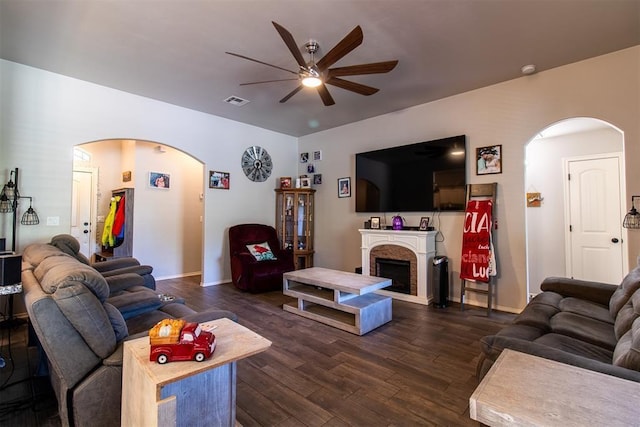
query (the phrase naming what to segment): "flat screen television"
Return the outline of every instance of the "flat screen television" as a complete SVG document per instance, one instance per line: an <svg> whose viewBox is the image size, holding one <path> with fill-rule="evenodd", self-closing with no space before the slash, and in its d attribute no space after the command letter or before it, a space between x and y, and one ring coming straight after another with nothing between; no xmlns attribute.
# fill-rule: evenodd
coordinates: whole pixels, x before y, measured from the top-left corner
<svg viewBox="0 0 640 427"><path fill-rule="evenodd" d="M356 184L355 188L356 212L386 212L390 213L444 211L464 211L466 182L466 135L452 137L371 151L356 154Z"/></svg>

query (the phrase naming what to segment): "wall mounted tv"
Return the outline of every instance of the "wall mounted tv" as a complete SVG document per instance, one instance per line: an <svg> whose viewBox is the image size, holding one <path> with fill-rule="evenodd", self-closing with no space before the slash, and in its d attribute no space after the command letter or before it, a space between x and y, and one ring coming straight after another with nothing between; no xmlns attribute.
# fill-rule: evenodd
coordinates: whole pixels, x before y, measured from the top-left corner
<svg viewBox="0 0 640 427"><path fill-rule="evenodd" d="M466 173L466 135L452 137L360 153L356 153L356 212L387 212L391 213L408 212L453 211L464 211L465 203Z"/></svg>

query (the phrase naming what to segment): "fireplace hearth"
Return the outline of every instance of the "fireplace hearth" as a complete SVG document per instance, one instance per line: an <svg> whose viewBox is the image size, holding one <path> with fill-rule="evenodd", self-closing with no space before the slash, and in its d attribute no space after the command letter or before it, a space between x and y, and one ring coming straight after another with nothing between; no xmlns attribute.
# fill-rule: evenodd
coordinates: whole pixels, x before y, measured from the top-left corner
<svg viewBox="0 0 640 427"><path fill-rule="evenodd" d="M410 281L411 277L410 262L411 261L382 258L375 258L375 266L376 276L392 279L392 285L385 288L383 290L407 294L411 294L411 285Z"/></svg>
<svg viewBox="0 0 640 427"><path fill-rule="evenodd" d="M428 276L428 266L436 253L435 246L436 231L359 229L362 239L361 249L362 255L362 274L371 275L378 275L392 279L397 279L393 281L407 283L406 279L391 277L394 273L383 272L378 274L377 259L385 259L395 261L409 262L410 277L408 281L410 285L410 292L406 293L399 291L389 291L389 287L377 292L381 294L389 296L395 299L427 305L431 302L433 295L432 285ZM393 268L398 266L386 266Z"/></svg>

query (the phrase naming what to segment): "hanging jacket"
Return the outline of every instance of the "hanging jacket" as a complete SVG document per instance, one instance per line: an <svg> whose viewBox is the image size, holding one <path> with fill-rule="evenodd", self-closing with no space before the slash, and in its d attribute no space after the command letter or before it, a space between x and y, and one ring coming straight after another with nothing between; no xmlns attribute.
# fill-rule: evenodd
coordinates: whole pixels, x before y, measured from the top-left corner
<svg viewBox="0 0 640 427"><path fill-rule="evenodd" d="M113 247L115 244L115 237L113 234L113 226L115 218L117 205L121 197L120 196L116 196L111 199L110 208L109 212L105 220L101 241L103 246L108 247Z"/></svg>
<svg viewBox="0 0 640 427"><path fill-rule="evenodd" d="M126 201L124 196L122 196L118 204L114 219L113 226L112 234L115 236L120 236L124 228L125 214L125 203Z"/></svg>

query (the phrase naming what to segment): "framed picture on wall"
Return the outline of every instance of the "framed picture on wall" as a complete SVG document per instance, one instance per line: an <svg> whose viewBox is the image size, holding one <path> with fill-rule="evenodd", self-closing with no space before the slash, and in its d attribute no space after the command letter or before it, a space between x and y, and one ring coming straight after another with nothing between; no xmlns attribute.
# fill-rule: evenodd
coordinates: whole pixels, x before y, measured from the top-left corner
<svg viewBox="0 0 640 427"><path fill-rule="evenodd" d="M220 189L224 189L228 190L230 187L230 173L226 172L214 171L209 171L209 188Z"/></svg>
<svg viewBox="0 0 640 427"><path fill-rule="evenodd" d="M338 181L338 197L341 198L347 197L351 197L351 192L350 177L345 177L343 178L339 178Z"/></svg>
<svg viewBox="0 0 640 427"><path fill-rule="evenodd" d="M494 145L492 146L480 147L476 149L476 160L477 168L476 175L493 174L497 174L502 173L502 145Z"/></svg>
<svg viewBox="0 0 640 427"><path fill-rule="evenodd" d="M308 177L301 177L300 180L300 188L310 188L311 186L311 179Z"/></svg>
<svg viewBox="0 0 640 427"><path fill-rule="evenodd" d="M170 174L161 172L149 172L149 188L166 189L170 189Z"/></svg>

